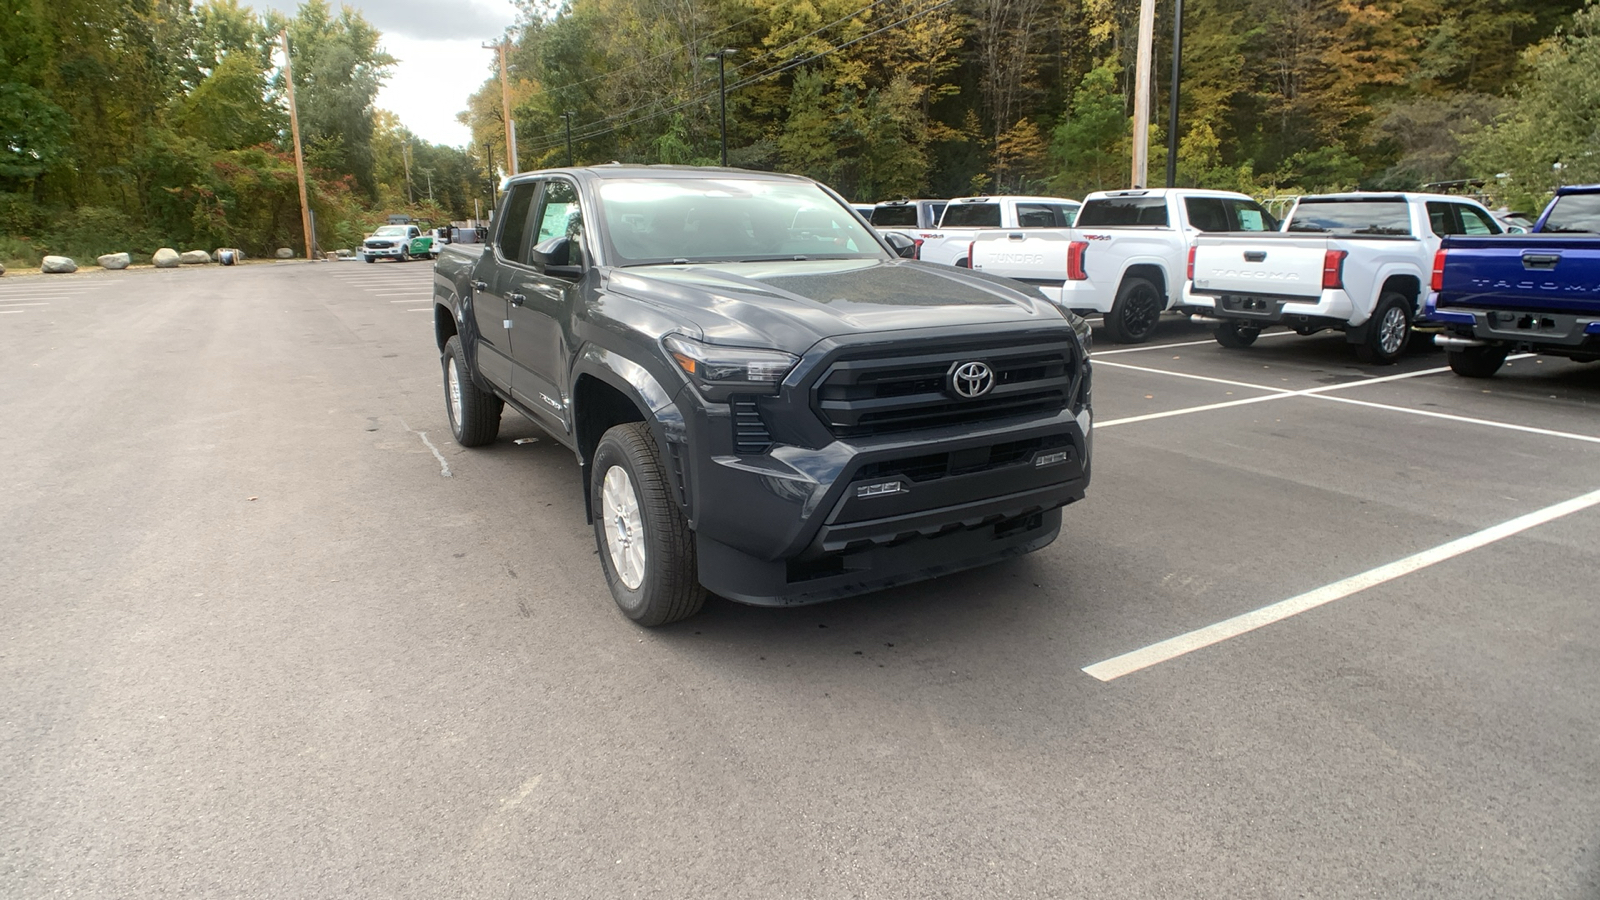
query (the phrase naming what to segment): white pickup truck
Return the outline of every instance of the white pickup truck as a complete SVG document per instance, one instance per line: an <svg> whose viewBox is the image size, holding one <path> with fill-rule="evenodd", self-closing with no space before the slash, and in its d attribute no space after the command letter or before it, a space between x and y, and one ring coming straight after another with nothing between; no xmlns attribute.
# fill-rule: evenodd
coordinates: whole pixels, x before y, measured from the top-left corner
<svg viewBox="0 0 1600 900"><path fill-rule="evenodd" d="M968 267L968 247L984 229L1013 229L1020 228L1065 229L1071 226L1081 205L1078 201L1067 198L1023 196L999 196L958 198L950 201L943 211L937 228L917 233L914 237L921 241L918 259L961 267Z"/></svg>
<svg viewBox="0 0 1600 900"><path fill-rule="evenodd" d="M986 273L1007 277L1038 287L1051 301L1081 314L1104 313L1105 328L1114 342L1137 343L1151 338L1162 312L1181 301L1188 251L1195 236L1203 232L1272 231L1279 225L1256 201L1241 193L1193 189L1150 189L1091 193L1085 200L1072 230L984 231L974 238L970 251L971 267Z"/></svg>
<svg viewBox="0 0 1600 900"><path fill-rule="evenodd" d="M1344 331L1363 362L1394 363L1407 347L1443 236L1454 234L1501 234L1503 229L1482 205L1458 195L1360 192L1301 197L1289 213L1281 233L1264 235L1201 235L1192 254L1182 307L1195 321L1212 325L1217 342L1228 348L1248 347L1265 327L1282 325L1304 336L1330 328Z"/></svg>

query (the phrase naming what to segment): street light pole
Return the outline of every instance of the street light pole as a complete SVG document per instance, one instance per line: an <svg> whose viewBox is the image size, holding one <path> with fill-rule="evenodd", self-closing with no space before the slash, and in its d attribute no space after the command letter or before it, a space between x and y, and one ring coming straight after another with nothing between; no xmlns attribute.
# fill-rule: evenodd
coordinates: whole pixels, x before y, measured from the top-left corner
<svg viewBox="0 0 1600 900"><path fill-rule="evenodd" d="M728 167L727 120L725 66L726 58L736 53L735 49L725 48L705 57L706 60L716 59L719 67L720 128L721 166Z"/></svg>
<svg viewBox="0 0 1600 900"><path fill-rule="evenodd" d="M1183 26L1183 0L1175 0L1169 114L1167 141L1166 187L1171 188L1175 187L1177 166L1179 111Z"/></svg>
<svg viewBox="0 0 1600 900"><path fill-rule="evenodd" d="M561 114L565 122L565 126L567 150L567 164L570 168L575 165L575 161L571 130L571 118L573 114L569 111Z"/></svg>

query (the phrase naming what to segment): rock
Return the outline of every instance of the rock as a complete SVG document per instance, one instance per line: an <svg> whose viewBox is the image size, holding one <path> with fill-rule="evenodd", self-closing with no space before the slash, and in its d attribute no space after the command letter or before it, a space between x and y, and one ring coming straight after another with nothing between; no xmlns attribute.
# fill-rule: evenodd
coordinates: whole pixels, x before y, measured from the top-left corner
<svg viewBox="0 0 1600 900"><path fill-rule="evenodd" d="M339 258L346 259L354 258L355 254L351 249L346 248L336 251Z"/></svg>
<svg viewBox="0 0 1600 900"><path fill-rule="evenodd" d="M4 275L6 270L4 265L0 262L0 276Z"/></svg>
<svg viewBox="0 0 1600 900"><path fill-rule="evenodd" d="M164 247L157 250L152 258L153 264L158 268L174 268L179 266L181 257L176 251L171 248Z"/></svg>
<svg viewBox="0 0 1600 900"><path fill-rule="evenodd" d="M101 268L109 270L120 270L128 268L131 263L130 253L122 252L104 255L97 257L97 263Z"/></svg>
<svg viewBox="0 0 1600 900"><path fill-rule="evenodd" d="M275 255L279 259L290 259L294 258L294 252L291 248L278 248Z"/></svg>
<svg viewBox="0 0 1600 900"><path fill-rule="evenodd" d="M211 257L208 252L201 250L192 250L181 253L180 260L181 264L186 265L201 265L211 263Z"/></svg>
<svg viewBox="0 0 1600 900"><path fill-rule="evenodd" d="M71 258L62 256L45 256L42 261L41 271L46 274L72 273L77 271L77 265Z"/></svg>

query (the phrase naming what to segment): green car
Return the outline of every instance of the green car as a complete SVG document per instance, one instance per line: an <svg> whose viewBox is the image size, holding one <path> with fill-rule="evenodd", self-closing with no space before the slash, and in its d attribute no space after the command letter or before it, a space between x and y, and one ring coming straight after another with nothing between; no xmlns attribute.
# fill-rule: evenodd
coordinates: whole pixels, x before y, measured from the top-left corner
<svg viewBox="0 0 1600 900"><path fill-rule="evenodd" d="M437 258L438 252L432 231L425 231L414 225L387 225L379 228L364 241L361 254L367 263L374 263L380 258L391 258L403 262L416 258Z"/></svg>

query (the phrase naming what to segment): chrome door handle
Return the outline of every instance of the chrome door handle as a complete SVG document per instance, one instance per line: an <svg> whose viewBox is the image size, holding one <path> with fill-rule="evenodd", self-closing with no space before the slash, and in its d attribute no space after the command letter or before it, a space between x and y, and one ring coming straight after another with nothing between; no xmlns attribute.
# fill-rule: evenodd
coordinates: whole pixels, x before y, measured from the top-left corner
<svg viewBox="0 0 1600 900"><path fill-rule="evenodd" d="M520 306L526 301L526 295L519 293L509 293L507 296L508 301L513 305Z"/></svg>
<svg viewBox="0 0 1600 900"><path fill-rule="evenodd" d="M484 291L488 289L489 285L483 281L473 281L471 284L474 289L480 291Z"/></svg>

